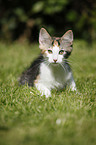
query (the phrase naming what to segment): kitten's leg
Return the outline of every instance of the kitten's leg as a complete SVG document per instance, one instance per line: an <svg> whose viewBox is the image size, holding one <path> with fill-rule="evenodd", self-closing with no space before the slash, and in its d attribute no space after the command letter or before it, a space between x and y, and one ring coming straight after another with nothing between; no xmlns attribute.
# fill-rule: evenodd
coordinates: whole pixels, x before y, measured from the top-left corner
<svg viewBox="0 0 96 145"><path fill-rule="evenodd" d="M50 90L41 83L37 83L36 85L35 83L35 87L38 88L36 89L40 91L42 97L44 94L46 97L47 98L51 96L51 94Z"/></svg>
<svg viewBox="0 0 96 145"><path fill-rule="evenodd" d="M72 73L69 73L68 78L68 83L67 83L70 88L72 91L76 91L77 90L76 87L75 81L74 81Z"/></svg>
<svg viewBox="0 0 96 145"><path fill-rule="evenodd" d="M76 91L77 90L76 87L75 81L72 79L70 82L70 88L72 91Z"/></svg>

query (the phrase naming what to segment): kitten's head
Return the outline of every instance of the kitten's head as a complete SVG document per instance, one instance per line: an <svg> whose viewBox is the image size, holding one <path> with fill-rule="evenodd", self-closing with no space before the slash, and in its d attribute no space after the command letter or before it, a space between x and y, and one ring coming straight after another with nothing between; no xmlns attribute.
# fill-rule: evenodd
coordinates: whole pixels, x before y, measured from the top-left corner
<svg viewBox="0 0 96 145"><path fill-rule="evenodd" d="M48 33L44 28L41 28L39 35L39 47L42 51L43 57L44 55L45 59L46 57L49 63L59 64L57 63L62 63L62 61L67 58L68 58L72 51L73 34L72 30L67 31L62 37L51 37Z"/></svg>

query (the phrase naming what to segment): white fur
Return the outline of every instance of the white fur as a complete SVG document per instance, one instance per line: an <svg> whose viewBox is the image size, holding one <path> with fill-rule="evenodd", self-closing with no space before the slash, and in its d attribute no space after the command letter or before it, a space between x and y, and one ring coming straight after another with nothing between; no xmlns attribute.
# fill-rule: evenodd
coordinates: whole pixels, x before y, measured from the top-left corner
<svg viewBox="0 0 96 145"><path fill-rule="evenodd" d="M73 92L76 89L74 80L73 79L72 73L70 71L69 73L67 69L65 72L65 69L59 64L55 64L55 66L51 64L49 66L45 63L43 62L40 67L40 80L39 78L38 83L35 84L36 88L40 91L41 95L45 95L46 97L46 98L50 96L51 96L51 89L57 88L58 89L63 89L65 86L65 84L69 85Z"/></svg>
<svg viewBox="0 0 96 145"><path fill-rule="evenodd" d="M49 54L48 51L45 52L48 58L49 63L54 63L54 59L57 60L57 63L61 63L63 58L63 57L64 56L59 54L60 48L56 45L51 48L48 49L52 50L52 54Z"/></svg>

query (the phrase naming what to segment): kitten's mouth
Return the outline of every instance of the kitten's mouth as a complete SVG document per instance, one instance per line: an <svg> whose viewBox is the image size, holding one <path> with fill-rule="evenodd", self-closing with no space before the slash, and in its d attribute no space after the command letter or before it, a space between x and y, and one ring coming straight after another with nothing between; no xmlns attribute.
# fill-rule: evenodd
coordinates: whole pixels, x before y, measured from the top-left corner
<svg viewBox="0 0 96 145"><path fill-rule="evenodd" d="M60 63L54 62L51 63L54 65L58 65Z"/></svg>

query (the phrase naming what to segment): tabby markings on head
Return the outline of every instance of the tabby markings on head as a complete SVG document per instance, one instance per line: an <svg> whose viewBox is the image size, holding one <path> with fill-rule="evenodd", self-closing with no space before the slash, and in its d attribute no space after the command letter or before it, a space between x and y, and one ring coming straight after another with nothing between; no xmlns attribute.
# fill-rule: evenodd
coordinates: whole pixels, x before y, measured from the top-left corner
<svg viewBox="0 0 96 145"><path fill-rule="evenodd" d="M60 38L58 37L53 37L52 44L53 45L61 46L60 45Z"/></svg>

